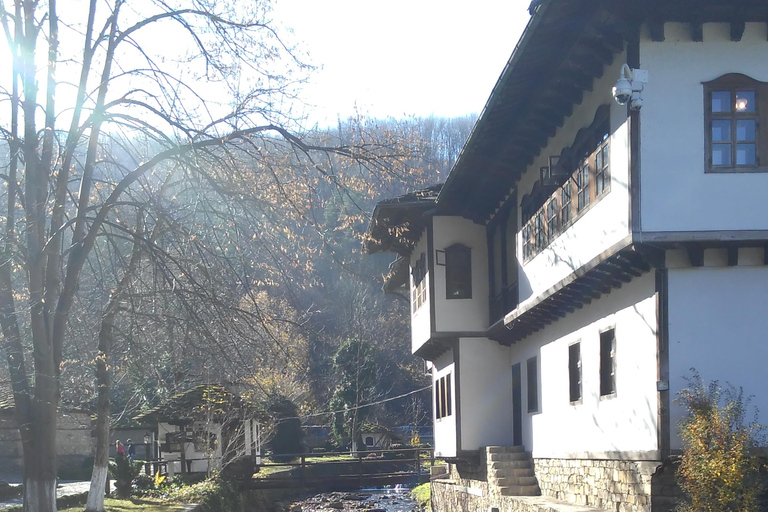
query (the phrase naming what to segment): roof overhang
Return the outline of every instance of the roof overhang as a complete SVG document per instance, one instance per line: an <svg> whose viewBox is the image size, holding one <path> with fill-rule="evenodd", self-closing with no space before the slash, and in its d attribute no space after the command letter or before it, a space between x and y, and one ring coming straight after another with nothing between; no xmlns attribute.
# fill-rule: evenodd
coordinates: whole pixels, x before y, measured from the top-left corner
<svg viewBox="0 0 768 512"><path fill-rule="evenodd" d="M442 185L436 185L426 189L379 202L374 209L364 244L365 250L370 254L381 252L393 252L405 257L409 254L425 228L429 211L434 210L438 193Z"/></svg>

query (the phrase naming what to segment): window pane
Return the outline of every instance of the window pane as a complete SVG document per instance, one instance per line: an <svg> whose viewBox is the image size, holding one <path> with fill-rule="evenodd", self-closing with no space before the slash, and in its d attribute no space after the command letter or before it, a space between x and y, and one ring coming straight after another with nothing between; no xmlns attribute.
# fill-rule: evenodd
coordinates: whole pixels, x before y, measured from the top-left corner
<svg viewBox="0 0 768 512"><path fill-rule="evenodd" d="M711 111L714 113L723 112L730 112L731 108L730 107L731 103L730 99L731 95L730 91L712 91Z"/></svg>
<svg viewBox="0 0 768 512"><path fill-rule="evenodd" d="M756 104L754 91L736 91L736 97L735 108L737 112L755 112Z"/></svg>
<svg viewBox="0 0 768 512"><path fill-rule="evenodd" d="M731 144L712 144L712 166L727 166L731 165Z"/></svg>
<svg viewBox="0 0 768 512"><path fill-rule="evenodd" d="M753 144L737 144L736 149L736 164L740 166L745 165L743 166L756 165L756 145L752 143Z"/></svg>
<svg viewBox="0 0 768 512"><path fill-rule="evenodd" d="M731 120L712 120L712 141L714 142L731 141Z"/></svg>
<svg viewBox="0 0 768 512"><path fill-rule="evenodd" d="M756 119L738 119L737 122L736 136L737 141L753 141L757 138L755 137L756 131ZM714 133L713 135L713 141L714 139Z"/></svg>

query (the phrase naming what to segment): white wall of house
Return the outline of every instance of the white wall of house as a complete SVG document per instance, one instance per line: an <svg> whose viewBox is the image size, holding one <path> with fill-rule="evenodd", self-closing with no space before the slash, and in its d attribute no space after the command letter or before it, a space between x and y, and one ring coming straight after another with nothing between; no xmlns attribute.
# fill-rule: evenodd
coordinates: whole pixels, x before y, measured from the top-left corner
<svg viewBox="0 0 768 512"><path fill-rule="evenodd" d="M742 73L762 81L768 81L766 24L747 22L742 41L731 42L729 23L704 23L703 28L703 42L691 42L689 27L679 23L665 23L665 42L654 42L647 38L642 39L640 47L641 67L649 71L650 79L643 92L644 105L641 111L641 226L643 231L768 230L768 204L765 200L765 192L768 188L768 173L706 174L705 167L704 93L702 83L729 73Z"/></svg>
<svg viewBox="0 0 768 512"><path fill-rule="evenodd" d="M488 325L489 292L487 242L485 226L479 225L469 220L459 217L433 217L434 250L442 250L456 243L461 243L471 248L472 277L472 299L446 299L445 266L435 266L435 330L440 332L475 331L484 331Z"/></svg>
<svg viewBox="0 0 768 512"><path fill-rule="evenodd" d="M461 450L476 450L483 446L507 446L513 444L512 431L512 382L509 364L509 348L486 338L461 338L459 342L459 389L461 432Z"/></svg>
<svg viewBox="0 0 768 512"><path fill-rule="evenodd" d="M610 117L611 130L610 143L611 190L590 206L566 231L562 233L545 249L519 268L519 296L521 302L546 290L595 257L610 248L629 234L629 218L628 165L629 157L628 128L626 109L613 100L612 91L625 57L617 54L612 65L606 68L604 75L594 81L592 92L585 91L582 103L574 108L573 115L569 117L522 177L518 187L518 199L530 192L534 184L539 178L539 168L548 165L549 156L560 154L563 148L571 145L578 131L592 123L598 107L604 104L611 104ZM518 261L523 262L522 232L518 232L517 243ZM577 200L575 193L572 198L573 203Z"/></svg>
<svg viewBox="0 0 768 512"><path fill-rule="evenodd" d="M190 472L207 472L209 468L209 460L211 464L211 468L217 467L221 458L221 427L217 424L212 424L207 427L209 432L212 433L217 441L213 450L206 451L203 447L196 447L195 442L187 442L183 443L183 447L186 461L192 461L190 467ZM182 472L181 463L181 451L162 451L161 447L161 459L175 462L169 462L169 471L176 473ZM179 432L180 428L176 425L172 425L168 423L160 422L158 426L159 439L161 443L166 443L166 434Z"/></svg>
<svg viewBox="0 0 768 512"><path fill-rule="evenodd" d="M644 452L657 450L657 395L656 298L654 273L649 273L604 296L545 329L511 346L511 364L522 363L523 443L537 457L598 457L616 451ZM600 331L615 326L616 342L616 395L609 398L600 398ZM582 402L575 405L570 404L568 362L569 346L578 340L581 344L582 372ZM527 413L526 361L533 356L539 357L540 381L541 388L539 393L540 413Z"/></svg>
<svg viewBox="0 0 768 512"><path fill-rule="evenodd" d="M455 365L453 357L453 352L449 350L441 355L434 361L433 372L433 382L432 395L435 456L442 457L452 457L456 456L457 441L457 435L456 420L457 416L456 409L456 380ZM452 403L451 407L453 414L440 419L436 418L437 407L435 401L435 381L449 374L451 375Z"/></svg>
<svg viewBox="0 0 768 512"><path fill-rule="evenodd" d="M716 379L724 386L728 383L743 388L745 398L752 395L751 406L756 406L760 414L759 422L765 425L768 420L768 395L765 383L765 366L768 359L768 317L765 310L768 299L768 266L739 266L735 267L704 267L669 270L669 331L670 393L673 400L688 384L683 377L691 375L690 369L694 368L700 373L705 385ZM671 413L672 432L677 433L677 425L685 412L673 402ZM673 450L682 447L676 434L671 442ZM746 419L751 421L753 410L749 410Z"/></svg>
<svg viewBox="0 0 768 512"><path fill-rule="evenodd" d="M411 327L412 353L414 353L430 338L432 329L431 325L429 287L432 276L428 269L424 280L427 289L426 300L414 313L413 308L413 287L414 281L412 272L409 277L409 281L411 304L410 308L411 314ZM427 237L427 231L424 230L419 240L415 246L410 258L410 268L412 268L422 253L426 254L428 250Z"/></svg>

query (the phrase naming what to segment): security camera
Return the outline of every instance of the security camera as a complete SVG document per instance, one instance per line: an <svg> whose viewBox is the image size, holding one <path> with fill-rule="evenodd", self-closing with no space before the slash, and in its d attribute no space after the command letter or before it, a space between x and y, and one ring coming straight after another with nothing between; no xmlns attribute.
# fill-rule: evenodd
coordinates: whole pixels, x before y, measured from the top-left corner
<svg viewBox="0 0 768 512"><path fill-rule="evenodd" d="M630 101L632 94L632 87L630 83L623 75L617 82L613 89L613 96L617 102L621 105L626 105Z"/></svg>
<svg viewBox="0 0 768 512"><path fill-rule="evenodd" d="M613 89L613 95L616 101L621 105L625 105L629 102L631 110L638 110L643 106L643 101L640 95L643 89L644 84L648 82L648 74L646 70L636 69L632 69L627 64L623 64L621 72L621 75Z"/></svg>

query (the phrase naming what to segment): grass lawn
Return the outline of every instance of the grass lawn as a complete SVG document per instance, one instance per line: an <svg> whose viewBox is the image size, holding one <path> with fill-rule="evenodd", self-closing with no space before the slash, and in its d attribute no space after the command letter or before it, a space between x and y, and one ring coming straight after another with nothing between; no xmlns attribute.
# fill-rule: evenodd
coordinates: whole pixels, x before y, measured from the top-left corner
<svg viewBox="0 0 768 512"><path fill-rule="evenodd" d="M111 499L107 498L105 501L105 510L108 512L127 512L132 511L155 512L181 512L185 509L180 505L167 504L153 501L139 499L129 500ZM74 507L60 510L59 512L82 512L84 505Z"/></svg>

